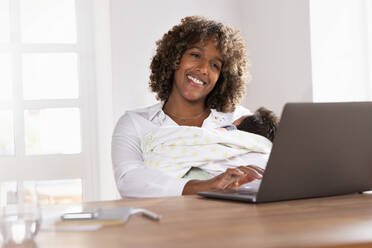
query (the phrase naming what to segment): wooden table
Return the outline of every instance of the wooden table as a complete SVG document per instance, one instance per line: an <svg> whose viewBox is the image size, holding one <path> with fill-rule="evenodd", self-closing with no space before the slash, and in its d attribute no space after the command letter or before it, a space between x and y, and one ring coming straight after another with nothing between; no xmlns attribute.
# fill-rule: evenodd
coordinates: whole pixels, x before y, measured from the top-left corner
<svg viewBox="0 0 372 248"><path fill-rule="evenodd" d="M97 231L87 232L40 232L36 238L36 243L38 248L54 247L52 248L73 248L98 247L102 248L121 247L225 247L351 247L372 247L372 194L357 194L343 196L260 204L258 205L236 202L217 200L210 200L195 196L145 199L129 199L125 200L90 203L87 205L104 207L123 206L128 206L148 209L162 215L163 219L159 222L152 221L140 215L135 215L124 225L105 227Z"/></svg>

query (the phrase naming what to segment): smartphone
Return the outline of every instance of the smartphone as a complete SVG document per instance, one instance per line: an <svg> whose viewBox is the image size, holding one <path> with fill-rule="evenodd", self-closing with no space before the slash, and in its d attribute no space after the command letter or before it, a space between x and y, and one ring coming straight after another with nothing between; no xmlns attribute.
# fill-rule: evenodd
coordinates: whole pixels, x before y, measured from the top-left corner
<svg viewBox="0 0 372 248"><path fill-rule="evenodd" d="M80 220L91 220L95 218L96 216L97 215L93 212L79 212L75 213L66 213L61 216L62 221Z"/></svg>

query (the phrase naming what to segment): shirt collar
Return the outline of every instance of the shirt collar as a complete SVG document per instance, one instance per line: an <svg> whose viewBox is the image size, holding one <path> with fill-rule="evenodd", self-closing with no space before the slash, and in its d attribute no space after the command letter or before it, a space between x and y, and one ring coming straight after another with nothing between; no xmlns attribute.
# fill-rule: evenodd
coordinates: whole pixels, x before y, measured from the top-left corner
<svg viewBox="0 0 372 248"><path fill-rule="evenodd" d="M162 109L165 102L163 101L159 102L159 103L152 106L151 107L149 111L149 120L152 121L158 114L163 113Z"/></svg>
<svg viewBox="0 0 372 248"><path fill-rule="evenodd" d="M162 109L165 103L165 101L162 101L150 107L149 114L149 120L152 121L153 121L155 117L159 116L160 118L164 117L165 119L165 114ZM220 112L219 112L215 109L211 109L211 119L215 121L224 121L225 119L224 113Z"/></svg>
<svg viewBox="0 0 372 248"><path fill-rule="evenodd" d="M222 114L214 109L211 109L211 115L214 117L220 117L221 115Z"/></svg>

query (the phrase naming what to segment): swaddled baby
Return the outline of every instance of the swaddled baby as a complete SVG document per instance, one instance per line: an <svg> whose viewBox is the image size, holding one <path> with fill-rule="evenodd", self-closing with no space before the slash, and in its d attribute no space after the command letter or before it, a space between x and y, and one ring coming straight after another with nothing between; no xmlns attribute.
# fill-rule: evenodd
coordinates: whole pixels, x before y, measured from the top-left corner
<svg viewBox="0 0 372 248"><path fill-rule="evenodd" d="M265 168L271 149L278 123L277 119L272 112L264 108L260 108L253 115L245 117L237 127L231 125L221 128L213 129L185 126L174 126L162 127L147 134L143 137L141 146L143 151L144 161L145 166L153 167L161 170L165 173L172 176L181 178L190 173L191 168L199 168L205 174L206 178L215 176L223 172L228 168L232 168L243 165L254 165Z"/></svg>

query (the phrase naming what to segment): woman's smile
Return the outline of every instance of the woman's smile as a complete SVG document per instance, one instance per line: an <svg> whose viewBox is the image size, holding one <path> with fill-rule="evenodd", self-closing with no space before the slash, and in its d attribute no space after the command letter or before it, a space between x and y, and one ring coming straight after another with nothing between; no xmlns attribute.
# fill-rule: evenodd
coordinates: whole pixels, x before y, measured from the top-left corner
<svg viewBox="0 0 372 248"><path fill-rule="evenodd" d="M207 82L202 80L203 79L199 79L195 76L187 75L185 76L189 79L190 83L198 87L201 87L207 84Z"/></svg>

